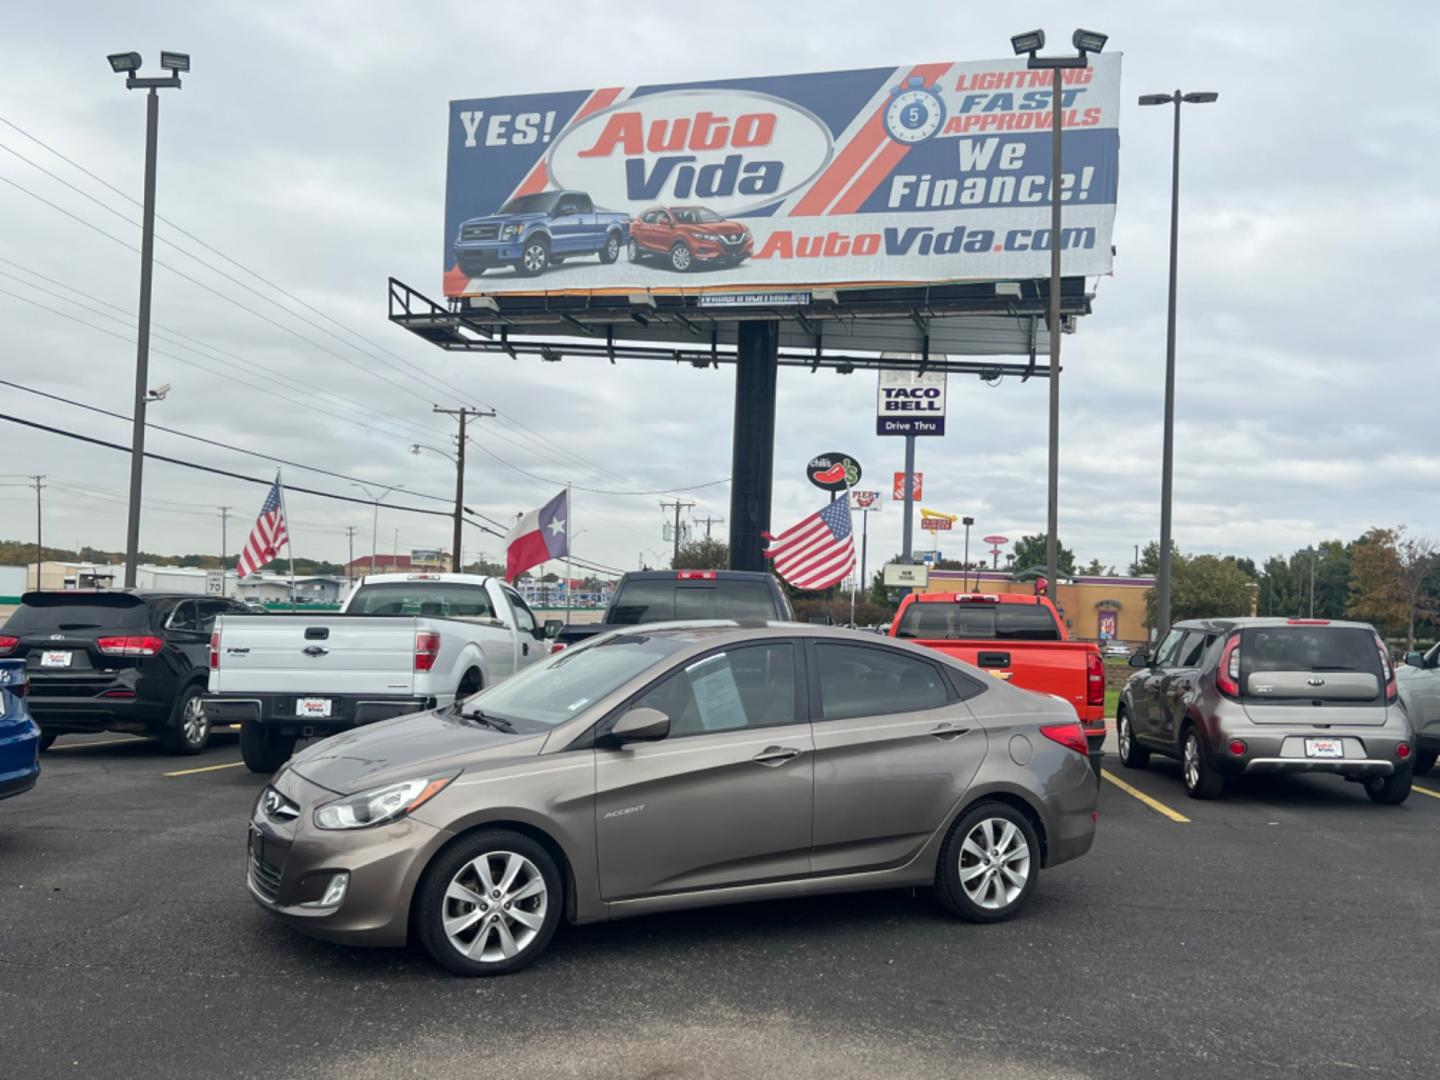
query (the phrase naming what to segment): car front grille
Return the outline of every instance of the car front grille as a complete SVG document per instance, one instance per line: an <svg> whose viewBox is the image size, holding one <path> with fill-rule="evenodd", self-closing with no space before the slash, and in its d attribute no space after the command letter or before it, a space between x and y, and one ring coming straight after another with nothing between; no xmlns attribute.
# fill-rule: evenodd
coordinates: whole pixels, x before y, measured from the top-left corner
<svg viewBox="0 0 1440 1080"><path fill-rule="evenodd" d="M732 246L737 246L742 245L746 238L745 234L740 234L733 236L720 235L720 239L726 244Z"/></svg>
<svg viewBox="0 0 1440 1080"><path fill-rule="evenodd" d="M253 887L263 898L272 903L277 902L281 881L281 869L266 861L251 854L249 861L250 880Z"/></svg>
<svg viewBox="0 0 1440 1080"><path fill-rule="evenodd" d="M461 236L462 240L493 240L498 238L499 226L495 224L482 224L480 225L468 225L463 227Z"/></svg>

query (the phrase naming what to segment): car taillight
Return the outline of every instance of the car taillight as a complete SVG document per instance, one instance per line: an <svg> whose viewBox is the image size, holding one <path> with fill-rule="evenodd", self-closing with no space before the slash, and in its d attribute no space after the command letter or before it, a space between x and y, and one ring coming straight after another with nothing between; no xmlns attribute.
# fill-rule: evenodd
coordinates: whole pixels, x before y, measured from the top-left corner
<svg viewBox="0 0 1440 1080"><path fill-rule="evenodd" d="M676 576L678 580L717 580L717 571L706 571L684 570L678 572Z"/></svg>
<svg viewBox="0 0 1440 1080"><path fill-rule="evenodd" d="M8 655L19 645L19 637L12 635L0 635L0 655Z"/></svg>
<svg viewBox="0 0 1440 1080"><path fill-rule="evenodd" d="M1042 726L1040 730L1041 734L1065 747L1088 757L1089 749L1088 742L1081 726L1078 721L1074 723Z"/></svg>
<svg viewBox="0 0 1440 1080"><path fill-rule="evenodd" d="M1326 619L1309 619L1291 618L1287 620L1287 625L1306 626L1326 626L1330 625L1330 620Z"/></svg>
<svg viewBox="0 0 1440 1080"><path fill-rule="evenodd" d="M1398 699L1398 692L1395 668L1391 660L1387 647L1377 633L1374 637L1380 657L1382 669L1385 681L1385 695L1387 704L1394 704Z"/></svg>
<svg viewBox="0 0 1440 1080"><path fill-rule="evenodd" d="M159 637L146 635L103 636L97 639L96 646L101 653L107 655L138 656L154 656L164 648L164 640Z"/></svg>
<svg viewBox="0 0 1440 1080"><path fill-rule="evenodd" d="M999 596L996 594L986 594L975 593L971 594L955 594L954 601L958 603L999 603Z"/></svg>
<svg viewBox="0 0 1440 1080"><path fill-rule="evenodd" d="M1240 637L1237 633L1228 639L1221 654L1217 668L1216 683L1218 691L1227 697L1240 698L1239 680L1240 676Z"/></svg>
<svg viewBox="0 0 1440 1080"><path fill-rule="evenodd" d="M1103 662L1099 654L1096 652L1087 654L1087 703L1092 706L1099 705L1103 706L1105 699L1105 675Z"/></svg>
<svg viewBox="0 0 1440 1080"><path fill-rule="evenodd" d="M219 630L213 631L210 639L209 654L209 667L213 670L218 669L220 665L220 647L221 635Z"/></svg>
<svg viewBox="0 0 1440 1080"><path fill-rule="evenodd" d="M436 632L422 631L416 633L415 639L414 662L414 671L419 672L427 672L433 669L437 659L440 648L440 635Z"/></svg>

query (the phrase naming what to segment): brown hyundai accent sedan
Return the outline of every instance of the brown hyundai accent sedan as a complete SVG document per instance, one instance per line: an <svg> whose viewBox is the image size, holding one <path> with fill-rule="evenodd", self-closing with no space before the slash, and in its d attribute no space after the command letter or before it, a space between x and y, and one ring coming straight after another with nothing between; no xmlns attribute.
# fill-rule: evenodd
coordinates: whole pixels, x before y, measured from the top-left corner
<svg viewBox="0 0 1440 1080"><path fill-rule="evenodd" d="M507 974L541 954L562 918L581 923L688 907L866 889L932 886L942 906L977 923L1007 919L1023 905L1041 870L1083 855L1093 843L1098 786L1073 708L1064 701L1023 691L935 652L862 633L788 624L708 622L640 627L596 637L449 708L385 721L319 742L291 760L260 794L250 823L248 886L258 903L308 933L349 944L400 945L414 935L438 962L460 974Z"/></svg>

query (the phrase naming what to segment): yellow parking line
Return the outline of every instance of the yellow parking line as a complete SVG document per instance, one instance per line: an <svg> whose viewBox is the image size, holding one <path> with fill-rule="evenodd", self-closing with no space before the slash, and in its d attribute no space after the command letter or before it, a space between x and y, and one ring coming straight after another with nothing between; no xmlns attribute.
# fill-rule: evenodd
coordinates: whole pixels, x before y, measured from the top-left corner
<svg viewBox="0 0 1440 1080"><path fill-rule="evenodd" d="M244 766L244 761L234 762L163 773L164 777L178 777Z"/></svg>
<svg viewBox="0 0 1440 1080"><path fill-rule="evenodd" d="M1412 784L1412 791L1414 791L1433 798L1440 799L1440 792L1416 785Z"/></svg>
<svg viewBox="0 0 1440 1080"><path fill-rule="evenodd" d="M141 738L126 738L124 739L86 742L52 746L48 753L60 750L70 750L119 745L132 745L147 744L153 740Z"/></svg>
<svg viewBox="0 0 1440 1080"><path fill-rule="evenodd" d="M1161 802L1127 783L1111 773L1107 770L1102 769L1101 776L1123 791L1162 815L1178 823L1189 823L1190 819Z"/></svg>

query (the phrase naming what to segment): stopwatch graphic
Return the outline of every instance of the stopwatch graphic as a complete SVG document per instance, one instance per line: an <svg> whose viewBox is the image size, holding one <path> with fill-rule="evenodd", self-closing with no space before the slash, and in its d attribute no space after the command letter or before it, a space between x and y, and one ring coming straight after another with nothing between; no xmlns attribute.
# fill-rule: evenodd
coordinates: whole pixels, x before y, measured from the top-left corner
<svg viewBox="0 0 1440 1080"><path fill-rule="evenodd" d="M900 143L913 144L924 141L939 131L945 120L945 107L939 92L938 84L926 87L922 78L912 75L905 85L893 88L890 101L884 113L884 124L891 138Z"/></svg>

